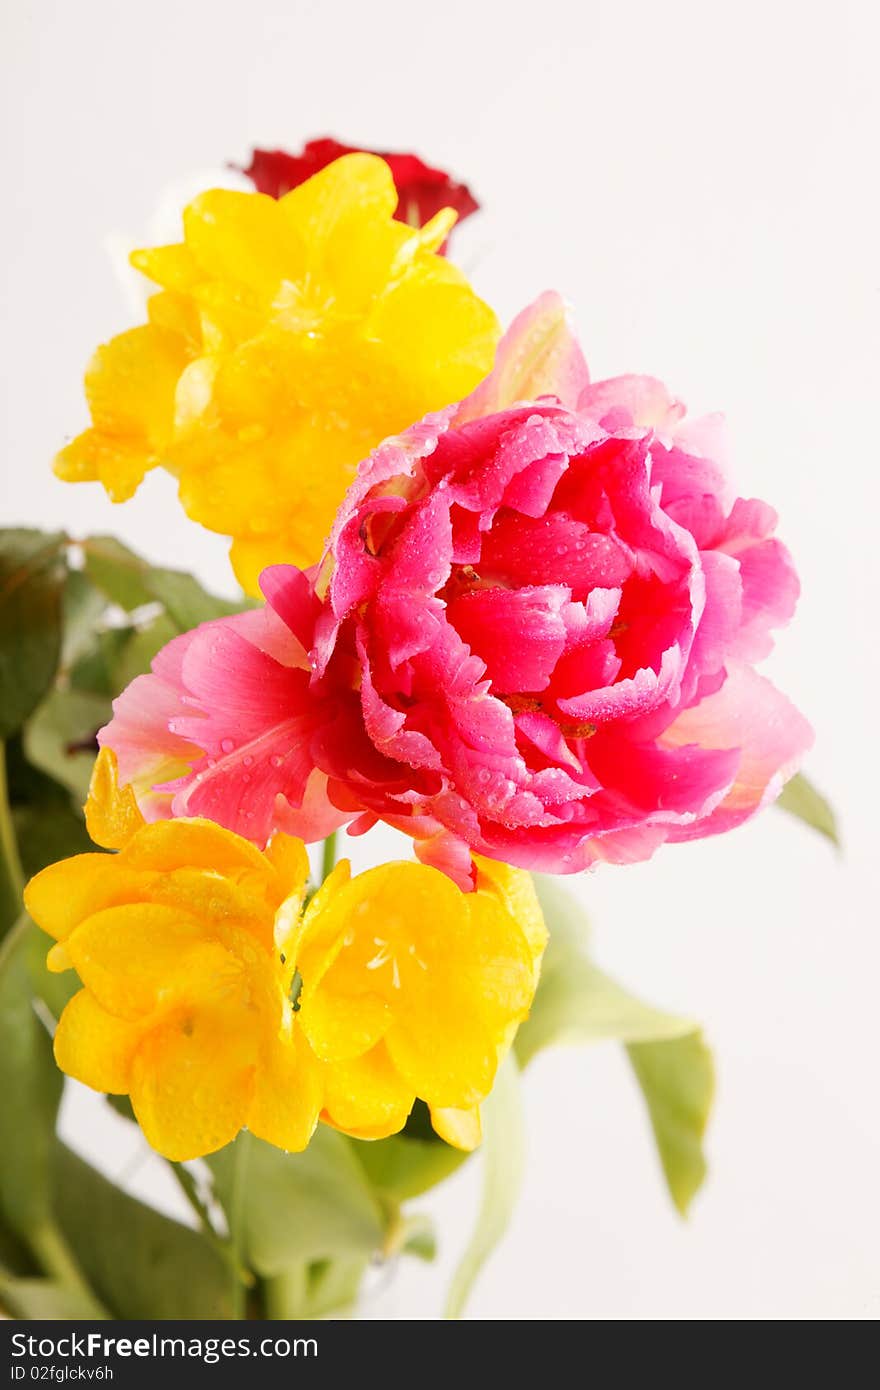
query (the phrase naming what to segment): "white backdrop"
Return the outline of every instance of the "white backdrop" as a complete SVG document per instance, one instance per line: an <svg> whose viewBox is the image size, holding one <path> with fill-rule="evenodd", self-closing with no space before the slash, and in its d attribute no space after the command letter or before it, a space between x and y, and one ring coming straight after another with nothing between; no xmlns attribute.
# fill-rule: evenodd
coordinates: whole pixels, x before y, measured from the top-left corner
<svg viewBox="0 0 880 1390"><path fill-rule="evenodd" d="M102 241L113 230L143 238L160 191L172 180L247 154L252 143L293 146L325 132L368 145L413 148L471 182L487 211L460 231L455 251L505 319L546 286L572 299L595 374L638 370L660 375L697 410L724 408L732 422L741 492L773 501L804 579L801 609L769 669L814 721L818 739L808 770L840 806L846 842L844 857L776 811L725 839L665 850L648 866L602 870L578 882L604 966L651 1001L700 1016L716 1051L720 1087L709 1142L713 1172L686 1225L674 1215L662 1187L642 1103L620 1052L609 1045L542 1056L526 1080L530 1148L525 1189L510 1235L480 1281L469 1311L474 1318L875 1318L880 1312L877 1071L876 726L878 273L876 6L844 0L739 0L723 5L702 0L542 0L541 6L449 0L431 10L394 0L359 5L288 0L155 0L138 6L110 0L8 0L3 10L2 427L5 521L67 527L73 534L112 529L158 562L192 567L213 587L230 589L223 542L184 521L167 478L153 475L134 502L114 509L96 485L71 489L52 479L48 460L85 422L80 376L92 346L128 324ZM476 1204L479 1173L475 1163L429 1200L443 1244L436 1266L409 1265L378 1306L387 1317L434 1316ZM81 1089L65 1099L68 1139L168 1207L176 1201L155 1162L133 1153L131 1131Z"/></svg>

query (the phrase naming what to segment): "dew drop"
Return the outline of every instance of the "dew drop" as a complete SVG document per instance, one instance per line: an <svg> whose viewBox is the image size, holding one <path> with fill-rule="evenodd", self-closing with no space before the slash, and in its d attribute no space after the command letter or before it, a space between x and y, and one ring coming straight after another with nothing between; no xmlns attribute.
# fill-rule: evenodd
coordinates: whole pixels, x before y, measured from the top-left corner
<svg viewBox="0 0 880 1390"><path fill-rule="evenodd" d="M233 752L235 745L232 739L228 738L221 739L220 747L222 752L226 754Z"/></svg>

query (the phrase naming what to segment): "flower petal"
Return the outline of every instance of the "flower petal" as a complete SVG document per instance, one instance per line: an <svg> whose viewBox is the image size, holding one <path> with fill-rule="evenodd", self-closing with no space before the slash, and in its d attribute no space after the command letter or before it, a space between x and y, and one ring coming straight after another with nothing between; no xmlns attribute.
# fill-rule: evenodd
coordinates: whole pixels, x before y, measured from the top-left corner
<svg viewBox="0 0 880 1390"><path fill-rule="evenodd" d="M203 1008L176 1011L144 1037L132 1064L130 1096L136 1115L150 1145L171 1161L185 1161L214 1152L231 1141L246 1122L254 1095L258 1047L251 1020L225 1008Z"/></svg>
<svg viewBox="0 0 880 1390"><path fill-rule="evenodd" d="M705 749L740 749L740 759L731 790L708 818L692 826L676 827L668 837L677 841L721 832L738 825L777 797L787 779L795 772L803 756L814 740L810 725L785 696L748 666L735 665L728 668L727 678L720 690L681 714L663 735L663 745L675 747L694 743Z"/></svg>
<svg viewBox="0 0 880 1390"><path fill-rule="evenodd" d="M405 1083L391 1061L384 1045L380 1044L363 1055L345 1062L338 1062L327 1068L326 1076L325 1117L335 1127L357 1137L376 1139L398 1133L404 1126L415 1099L413 1091Z"/></svg>
<svg viewBox="0 0 880 1390"><path fill-rule="evenodd" d="M129 1088L133 1058L144 1035L144 1026L115 1016L102 1009L88 989L81 989L67 1004L58 1023L54 1040L54 1054L59 1068L70 1076L95 1090L115 1094L126 1094Z"/></svg>

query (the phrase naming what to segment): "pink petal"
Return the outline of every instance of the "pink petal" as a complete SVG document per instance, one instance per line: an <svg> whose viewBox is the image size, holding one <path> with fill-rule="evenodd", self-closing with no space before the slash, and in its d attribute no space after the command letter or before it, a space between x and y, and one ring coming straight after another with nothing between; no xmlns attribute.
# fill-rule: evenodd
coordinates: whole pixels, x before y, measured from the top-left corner
<svg viewBox="0 0 880 1390"><path fill-rule="evenodd" d="M663 735L662 745L674 748L693 743L705 749L739 749L740 759L732 787L713 814L689 827L677 828L669 838L686 839L727 830L741 823L776 798L785 782L796 771L803 756L813 742L813 730L794 706L766 679L747 666L738 664L729 667L728 677L721 689L678 717Z"/></svg>
<svg viewBox="0 0 880 1390"><path fill-rule="evenodd" d="M670 395L664 384L656 378L636 375L625 375L590 384L580 393L577 409L594 418L608 430L613 431L630 427L653 430L669 436L673 434L685 414L684 404Z"/></svg>
<svg viewBox="0 0 880 1390"><path fill-rule="evenodd" d="M570 592L560 586L545 585L541 587L525 587L514 590L496 587L477 587L466 591L447 605L447 617L462 638L485 663L494 693L537 692L546 688L555 666L565 647L567 633L562 611L570 599Z"/></svg>
<svg viewBox="0 0 880 1390"><path fill-rule="evenodd" d="M570 325L565 303L556 292L547 291L515 318L499 344L492 373L459 407L456 424L493 414L518 402L533 401L545 396L555 396L566 406L574 408L589 379L587 365Z"/></svg>

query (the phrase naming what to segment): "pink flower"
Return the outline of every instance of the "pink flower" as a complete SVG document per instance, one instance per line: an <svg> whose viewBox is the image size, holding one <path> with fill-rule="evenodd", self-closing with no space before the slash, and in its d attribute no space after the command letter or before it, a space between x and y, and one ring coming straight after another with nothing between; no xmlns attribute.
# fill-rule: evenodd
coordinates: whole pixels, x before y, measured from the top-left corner
<svg viewBox="0 0 880 1390"><path fill-rule="evenodd" d="M789 621L799 586L788 552L772 535L777 516L764 502L737 499L727 483L722 422L716 416L688 423L682 406L654 378L626 377L592 384L557 295L547 294L515 321L502 343L494 371L472 396L386 441L365 461L339 512L324 563L308 573L277 565L261 576L267 609L207 625L177 640L120 699L101 741L116 749L122 779L142 786L145 757L141 710L155 703L179 759L188 745L202 750L183 774L141 798L145 815L205 815L261 843L276 826L312 839L344 821L363 831L380 818L414 835L419 853L462 881L470 875L470 850L528 868L572 873L600 859L627 863L648 857L658 845L732 829L774 798L812 740L806 720L752 665L771 648L771 630Z"/></svg>

